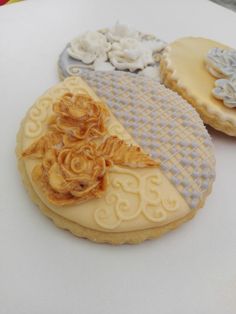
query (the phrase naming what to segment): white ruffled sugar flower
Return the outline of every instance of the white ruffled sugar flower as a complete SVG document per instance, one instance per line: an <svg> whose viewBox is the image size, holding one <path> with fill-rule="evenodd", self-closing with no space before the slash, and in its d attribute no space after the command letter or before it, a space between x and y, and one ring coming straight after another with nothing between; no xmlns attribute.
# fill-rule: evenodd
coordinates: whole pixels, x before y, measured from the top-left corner
<svg viewBox="0 0 236 314"><path fill-rule="evenodd" d="M70 45L67 51L68 51L69 56L77 60L79 60L86 64L90 64L94 62L94 61L98 59L104 61L106 61L108 56L107 57L107 52L111 49L111 45L107 40L105 36L99 32L94 31L96 32L87 32L82 35L71 41Z"/></svg>
<svg viewBox="0 0 236 314"><path fill-rule="evenodd" d="M85 65L82 65L98 71L128 70L131 72L139 71L148 68L141 74L153 77L158 77L158 67L154 66L158 63L158 57L163 49L166 45L165 43L159 40L153 35L141 33L128 27L128 26L117 23L113 28L92 32L88 32L71 41L70 45L67 50L70 57L80 61Z"/></svg>
<svg viewBox="0 0 236 314"><path fill-rule="evenodd" d="M153 57L153 53L163 48L163 43L158 41L150 40L152 41L142 41L132 38L124 38L117 42L113 43L112 46L111 51L108 53L110 61L117 69L122 70L128 70L132 72L138 70L143 69L147 66L156 62Z"/></svg>
<svg viewBox="0 0 236 314"><path fill-rule="evenodd" d="M113 43L114 42L119 42L121 39L126 38L131 38L138 39L139 37L139 32L128 27L128 26L121 24L118 21L112 28L108 29L107 28L104 32L108 40L109 41Z"/></svg>

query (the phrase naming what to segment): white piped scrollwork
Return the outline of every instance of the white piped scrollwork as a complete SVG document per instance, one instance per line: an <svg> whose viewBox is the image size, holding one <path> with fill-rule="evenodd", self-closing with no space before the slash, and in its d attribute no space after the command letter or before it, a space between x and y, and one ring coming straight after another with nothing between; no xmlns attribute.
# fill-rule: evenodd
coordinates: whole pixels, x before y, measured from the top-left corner
<svg viewBox="0 0 236 314"><path fill-rule="evenodd" d="M48 114L52 107L53 102L58 98L69 92L76 94L88 94L87 89L78 86L78 78L74 77L69 77L56 88L53 88L47 92L48 96L44 96L40 97L36 104L33 106L29 112L27 121L24 127L25 136L31 138L35 138L41 136L43 132L43 127L44 123L48 116Z"/></svg>
<svg viewBox="0 0 236 314"><path fill-rule="evenodd" d="M77 63L70 64L67 66L66 67L67 76L81 76L84 70L86 71L89 70L93 70L94 68L94 66L82 63L83 62L77 61Z"/></svg>
<svg viewBox="0 0 236 314"><path fill-rule="evenodd" d="M139 215L143 215L148 220L152 222L158 222L160 223L166 220L171 212L177 211L179 208L179 203L177 199L163 198L158 188L162 183L162 179L160 175L154 174L143 176L132 170L123 168L116 167L110 171L110 188L104 202L104 205L95 210L95 221L100 227L111 230L117 228L122 222L136 219Z"/></svg>

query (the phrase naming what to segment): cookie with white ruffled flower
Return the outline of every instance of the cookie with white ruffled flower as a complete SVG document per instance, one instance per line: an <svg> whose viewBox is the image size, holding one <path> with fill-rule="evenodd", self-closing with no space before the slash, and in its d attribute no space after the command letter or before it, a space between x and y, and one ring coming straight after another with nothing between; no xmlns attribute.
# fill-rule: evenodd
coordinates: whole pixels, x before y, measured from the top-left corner
<svg viewBox="0 0 236 314"><path fill-rule="evenodd" d="M228 47L220 43L204 38L195 38L192 37L179 39L172 43L166 48L161 61L161 74L164 84L168 87L178 92L184 98L196 108L205 123L220 131L232 136L236 136L236 87L235 83L236 67L236 50Z"/></svg>
<svg viewBox="0 0 236 314"><path fill-rule="evenodd" d="M159 80L159 63L161 54L166 44L155 36L150 34L145 34L118 23L113 27L95 31L90 31L80 35L69 43L60 55L58 64L59 68L60 77L63 78L73 75L79 75L85 70L101 71L105 72L110 71L125 71L147 76L155 78Z"/></svg>

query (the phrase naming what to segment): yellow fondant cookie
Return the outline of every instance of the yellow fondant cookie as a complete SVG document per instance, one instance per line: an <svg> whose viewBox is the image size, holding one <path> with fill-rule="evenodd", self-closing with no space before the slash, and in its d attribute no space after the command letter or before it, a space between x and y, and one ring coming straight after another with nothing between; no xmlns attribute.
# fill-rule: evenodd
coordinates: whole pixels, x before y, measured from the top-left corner
<svg viewBox="0 0 236 314"><path fill-rule="evenodd" d="M195 107L205 123L220 131L232 136L236 136L236 82L235 78L236 72L236 51L220 43L204 38L194 38L190 37L176 40L167 47L163 55L161 62L161 76L165 85L177 92L190 103Z"/></svg>
<svg viewBox="0 0 236 314"><path fill-rule="evenodd" d="M154 81L123 73L107 75L103 73L97 74L90 72L87 77L92 89L79 77L71 77L50 89L31 107L21 125L17 139L17 153L20 172L31 197L44 213L54 221L59 227L70 230L73 234L98 242L106 242L114 244L129 243L138 243L150 238L156 237L176 227L193 216L198 208L202 206L211 188L214 178L214 158L210 139L196 112L178 96ZM158 120L152 127L151 120L161 111L168 110L169 116L163 115L162 131L158 131ZM141 90L133 95L132 102L130 96L136 90L131 88L132 85L138 87L141 81L145 92ZM102 101L93 90L109 93L105 96L107 103ZM145 111L140 103L141 96L147 100L148 111ZM137 106L133 109L128 105L124 108L125 98L131 105L134 100ZM168 106L174 107L174 103L179 103L179 109L172 112ZM193 125L186 132L185 122L190 122L192 119ZM138 137L139 129L143 135ZM123 115L118 118L118 113ZM142 129L146 129L146 135Z"/></svg>

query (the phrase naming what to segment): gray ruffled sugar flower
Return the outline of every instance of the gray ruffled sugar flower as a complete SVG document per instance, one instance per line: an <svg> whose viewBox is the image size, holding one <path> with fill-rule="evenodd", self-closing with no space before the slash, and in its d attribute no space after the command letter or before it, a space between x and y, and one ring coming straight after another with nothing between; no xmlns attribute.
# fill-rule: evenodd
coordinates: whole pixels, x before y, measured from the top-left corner
<svg viewBox="0 0 236 314"><path fill-rule="evenodd" d="M206 64L209 71L212 75L218 78L223 78L230 77L236 73L236 50L230 49L214 48L210 49L206 57Z"/></svg>
<svg viewBox="0 0 236 314"><path fill-rule="evenodd" d="M215 87L212 92L214 96L218 99L222 100L224 103L224 105L230 108L236 108L236 73L235 75L228 79L220 79L216 80L215 85Z"/></svg>

